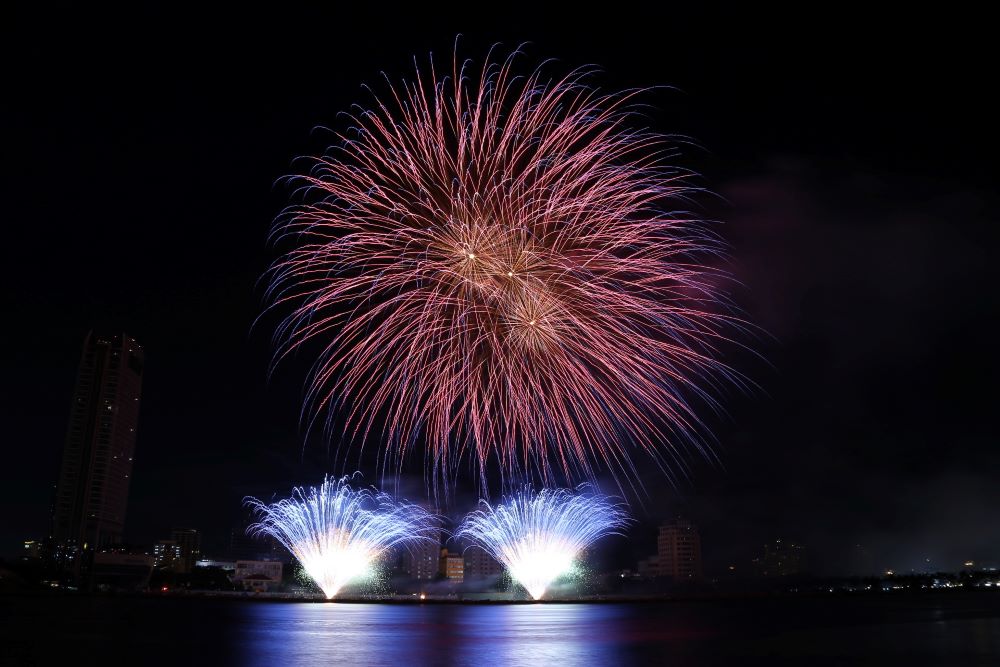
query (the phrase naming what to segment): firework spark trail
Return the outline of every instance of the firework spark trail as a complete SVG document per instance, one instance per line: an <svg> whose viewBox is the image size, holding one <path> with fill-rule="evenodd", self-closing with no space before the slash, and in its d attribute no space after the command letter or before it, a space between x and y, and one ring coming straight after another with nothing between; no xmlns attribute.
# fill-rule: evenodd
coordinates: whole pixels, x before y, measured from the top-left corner
<svg viewBox="0 0 1000 667"><path fill-rule="evenodd" d="M435 537L439 519L418 506L394 500L387 494L363 488L353 490L345 479L325 479L320 487L295 488L291 497L269 505L251 498L245 502L260 516L260 521L248 529L249 534L272 536L289 549L329 599L333 598L344 585L369 573L374 561L389 548Z"/></svg>
<svg viewBox="0 0 1000 667"><path fill-rule="evenodd" d="M306 405L313 415L343 420L347 442L376 437L386 444L383 461L398 462L422 435L433 476L452 471L470 453L484 484L487 461L496 460L505 473L594 479L597 465L632 479L634 451L644 451L669 473L689 443L704 451L703 428L687 399L695 396L711 405L722 383L741 380L717 358L724 332L741 323L729 315L719 288L721 273L702 263L723 251L720 241L701 222L667 208L692 192L685 172L665 164L671 150L669 138L632 127L634 91L620 95L599 93L585 84L590 70L579 69L560 79L548 79L538 70L525 78L514 74L514 54L501 64L486 62L478 72L455 58L451 74L442 78L433 68L375 98L374 109L352 113L353 127L297 181L305 202L288 208L276 224L274 235L293 247L271 267L270 307L292 311L276 332L276 361L314 340L323 348L312 372Z"/></svg>
<svg viewBox="0 0 1000 667"><path fill-rule="evenodd" d="M512 578L522 585L536 601L540 599L553 581L571 570L579 553L601 537L618 532L628 524L629 518L623 508L605 496L562 489L544 489L536 494L529 488L524 488L495 507L482 500L480 509L469 514L455 535L476 543L506 567Z"/></svg>

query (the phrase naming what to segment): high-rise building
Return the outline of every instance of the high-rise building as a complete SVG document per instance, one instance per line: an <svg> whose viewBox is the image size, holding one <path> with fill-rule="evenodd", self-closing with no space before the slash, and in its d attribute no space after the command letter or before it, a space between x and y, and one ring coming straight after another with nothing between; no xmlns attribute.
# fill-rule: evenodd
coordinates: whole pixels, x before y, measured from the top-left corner
<svg viewBox="0 0 1000 667"><path fill-rule="evenodd" d="M53 522L53 539L63 553L72 553L88 547L92 550L122 541L138 420L143 368L143 350L135 340L124 334L98 334L91 332L86 337L73 395L69 423L56 495Z"/></svg>
<svg viewBox="0 0 1000 667"><path fill-rule="evenodd" d="M701 549L700 536L697 529L691 521L681 518L677 518L662 525L659 530L657 545L657 566L660 576L670 577L676 581L693 580L702 579Z"/></svg>
<svg viewBox="0 0 1000 667"><path fill-rule="evenodd" d="M191 572L197 560L201 559L200 548L200 535L197 530L189 528L173 528L171 535L171 539L180 547L181 553L181 562L177 569L181 572Z"/></svg>
<svg viewBox="0 0 1000 667"><path fill-rule="evenodd" d="M420 540L409 546L403 555L403 570L410 578L418 580L432 580L439 574L440 542L440 533L438 532L428 539Z"/></svg>
<svg viewBox="0 0 1000 667"><path fill-rule="evenodd" d="M486 579L494 578L503 573L503 567L487 552L477 545L471 545L466 548L463 553L464 561L464 577L469 580Z"/></svg>

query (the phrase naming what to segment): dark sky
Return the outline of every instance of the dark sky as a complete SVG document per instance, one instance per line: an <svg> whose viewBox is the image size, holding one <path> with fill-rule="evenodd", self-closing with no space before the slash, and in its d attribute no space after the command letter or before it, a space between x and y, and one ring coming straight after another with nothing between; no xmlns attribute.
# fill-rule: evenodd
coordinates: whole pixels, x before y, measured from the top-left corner
<svg viewBox="0 0 1000 667"><path fill-rule="evenodd" d="M873 15L867 9L792 13L613 6L613 14L519 8L507 3L471 10L393 10L373 2L369 13L238 4L211 10L172 3L159 9L17 11L3 20L3 251L4 355L1 410L4 456L0 472L0 554L16 553L20 540L44 536L81 344L88 328L126 329L146 346L147 366L127 533L139 544L163 537L174 524L203 528L209 553L221 545L246 493L266 497L331 472L322 442L304 444L298 421L305 365L290 363L268 382L269 326L250 332L263 298L256 281L275 254L265 243L269 225L289 197L277 179L291 171L293 158L325 147L314 126L338 126L337 112L366 99L361 83L410 74L413 57L447 57L459 32L462 54L479 60L491 44L531 42L525 64L555 56L561 68L594 63L605 70L595 82L607 89L666 85L648 95L651 127L697 140L676 162L699 172L713 193L699 203L732 246L735 300L767 335L749 341L768 363L735 352L729 360L758 383L761 391L726 396L727 417L706 416L719 440L719 464L693 463L691 476L673 488L652 476L632 539L608 548L621 560L653 551L652 523L680 511L700 523L708 569L747 562L765 540L781 537L805 542L819 571L851 570L853 544L865 544L875 568L953 567L966 558L1000 561L1000 463L995 424L997 245L996 139L991 38L974 16ZM424 494L418 467L403 482L411 497Z"/></svg>

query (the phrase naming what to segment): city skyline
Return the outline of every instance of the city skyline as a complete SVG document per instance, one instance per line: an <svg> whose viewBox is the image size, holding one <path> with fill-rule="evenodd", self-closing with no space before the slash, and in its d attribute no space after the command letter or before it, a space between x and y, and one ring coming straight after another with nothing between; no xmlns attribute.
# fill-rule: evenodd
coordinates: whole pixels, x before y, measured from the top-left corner
<svg viewBox="0 0 1000 667"><path fill-rule="evenodd" d="M865 568L860 568L852 564L831 571L838 574L869 575L893 569L903 572L921 572L950 571L969 559L973 559L978 562L995 563L1000 559L988 548L977 550L967 550L959 557L948 559L932 558L922 554L915 554L909 559L880 555L876 561L869 556L869 565ZM84 373L88 380L94 363L101 364L111 363L112 356L121 352L124 344L134 346L137 355L134 369L125 369L134 372L137 367L141 373L142 355L142 347L127 335L100 335L89 332L85 338L84 350L77 376L77 384L80 385L80 374ZM729 561L740 562L743 567L753 568L757 557L758 544L745 542L737 545L727 545L735 548L724 558L717 558L711 568L713 575L723 574L728 566ZM642 555L644 549L648 550L649 541L641 539L635 542L630 556L624 557L618 556L609 569L637 564L643 560ZM70 415L66 449L73 441L74 426L80 419L79 398L74 398L74 407ZM8 545L8 554L15 555L25 541L34 540L40 542L44 538L43 531L36 528L35 532L30 532L14 546ZM229 557L230 551L219 546L225 543L226 538L217 533L210 533L210 542L214 543L214 552ZM53 502L52 534L57 543L60 539L59 534L55 529L59 515L54 511L59 507L58 500L61 495L57 484ZM104 387L99 380L93 389L93 394L87 398L87 406L92 401L102 400ZM263 554L270 548L273 556L273 548L254 540L250 537L244 536L247 542L254 542L252 552ZM436 557L428 561L426 579L431 579L439 566ZM117 473L124 475L128 473L123 465L131 462L122 449L122 460L118 465ZM848 534L841 546L845 551L858 547ZM643 517L640 522L662 532L662 525L655 520L650 522L648 518ZM151 531L158 530L161 534L165 528L142 527L136 532L151 535ZM88 362L95 349L107 353L95 362ZM132 426L125 426L129 431L130 435L134 436L136 427L136 414L130 417ZM132 541L136 544L152 544L158 540L146 538ZM123 522L119 522L117 532L112 540L120 540ZM132 442L118 443L130 452L134 445L134 437ZM119 495L116 501L124 505L128 498ZM447 513L454 517L460 516L454 512L460 508L456 507ZM786 535L791 534L795 541L796 531L787 531ZM117 432L119 439L125 431L120 428ZM830 569L819 569L823 573L831 573ZM79 388L74 393L75 397L81 392ZM130 395L134 400L139 397ZM610 551L616 551L612 545ZM60 473L60 480L65 472ZM726 536L721 536L724 541ZM127 351L130 355L132 350Z"/></svg>
<svg viewBox="0 0 1000 667"><path fill-rule="evenodd" d="M1000 450L997 433L1000 210L994 28L986 8L674 3L220 3L13 3L1 20L3 212L0 416L0 665L500 665L504 667L866 665L1000 665Z"/></svg>
<svg viewBox="0 0 1000 667"><path fill-rule="evenodd" d="M482 54L496 40L512 46L528 39L531 57L559 56L568 66L597 62L607 88L675 84L651 94L651 123L695 138L704 148L687 147L680 162L702 173L712 192L697 204L733 245L734 299L763 330L759 360L735 351L727 358L759 383L761 391L727 397L728 416L712 417L719 463L690 460L691 471L672 488L651 470L630 502L639 521L628 543L602 547L610 562L632 563L654 551L658 522L681 512L700 526L707 569L716 572L779 537L808 545L825 571L843 567L856 544L866 545L874 562L905 569L988 558L998 539L990 514L998 502L992 429L994 355L988 353L996 268L985 260L996 230L988 224L996 204L986 138L978 129L986 114L969 71L947 68L905 35L910 64L892 77L890 64L867 67L876 55L895 58L876 25L853 54L762 26L759 37L720 25L727 48L716 53L704 29L670 34L679 46L668 57L655 48L658 26L608 31L599 49L563 30L557 18L542 16L528 28L506 18L461 39L469 54ZM116 34L95 24L92 41L71 30L15 54L34 58L36 73L14 72L16 135L12 149L24 178L12 200L15 218L40 222L13 229L10 247L47 247L43 257L15 262L34 287L11 294L14 313L39 329L35 350L12 358L4 417L14 446L1 489L11 518L0 531L0 553L14 556L25 539L43 538L64 439L80 342L90 328L128 331L148 347L139 451L128 509L129 539L145 545L166 537L174 526L197 525L215 550L240 518L240 499L370 466L354 458L348 470L330 470L326 442L305 438L298 422L305 363L266 376L270 336L251 327L263 299L255 282L275 253L265 245L267 230L289 194L276 180L292 171L291 156L320 151L329 138L313 127L334 124L336 112L362 97L356 85L430 51L450 48L462 22L446 18L415 38L407 28L388 26L385 36L363 31L317 52L323 37L303 9L262 46L246 32L218 30L192 35L182 53L162 34ZM401 496L428 498L418 460L400 479ZM302 65L290 71L277 65L282 49L300 50ZM246 59L235 69L219 65L218 52L231 50ZM752 48L769 38L800 59ZM177 18L151 11L149 23L182 29ZM474 493L460 488L455 512L475 504ZM119 58L124 51L145 67L139 78ZM207 11L204 25L225 26L230 17ZM692 7L679 12L696 24L706 16ZM935 76L935 94L926 92L926 76ZM383 486L381 476L367 472L366 482ZM265 22L245 17L259 31Z"/></svg>

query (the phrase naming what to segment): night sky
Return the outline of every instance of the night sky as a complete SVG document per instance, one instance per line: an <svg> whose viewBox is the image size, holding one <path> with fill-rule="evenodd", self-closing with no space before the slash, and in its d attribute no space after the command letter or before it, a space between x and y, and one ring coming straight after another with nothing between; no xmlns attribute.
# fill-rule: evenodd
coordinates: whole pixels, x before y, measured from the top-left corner
<svg viewBox="0 0 1000 667"><path fill-rule="evenodd" d="M280 177L293 171L293 158L323 150L329 137L316 126L342 127L336 113L368 99L360 84L411 74L413 56L447 58L459 33L461 55L479 60L495 41L509 49L527 41L525 67L552 56L558 68L596 63L602 89L663 86L646 94L650 127L694 139L675 161L702 174L701 212L732 245L733 297L761 333L745 340L764 360L734 349L727 360L760 385L759 390L726 394L727 416L705 415L718 439L716 464L692 459L690 475L672 487L659 475L648 476L648 496L632 502L640 522L630 540L607 546L606 559L620 563L654 552L653 525L663 517L683 512L701 526L707 571L748 562L765 541L780 537L805 543L816 571L844 572L861 567L956 568L965 559L1000 561L1000 457L996 433L997 202L993 59L983 20L860 12L745 13L613 7L616 14L584 16L501 5L477 11L392 10L372 2L370 14L236 5L224 9L180 8L174 3L157 10L46 9L7 16L3 22L3 311L2 437L0 555L17 553L21 540L45 536L81 345L88 329L125 330L147 349L142 409L127 527L129 541L148 544L184 524L205 530L205 552L219 552L247 494L269 497L333 471L323 441L305 438L299 424L305 361L286 364L269 380L271 319L251 330L264 298L257 281L275 255L265 236L290 194ZM402 486L411 499L425 495L419 464L407 470ZM856 563L855 544L867 548L871 563Z"/></svg>

